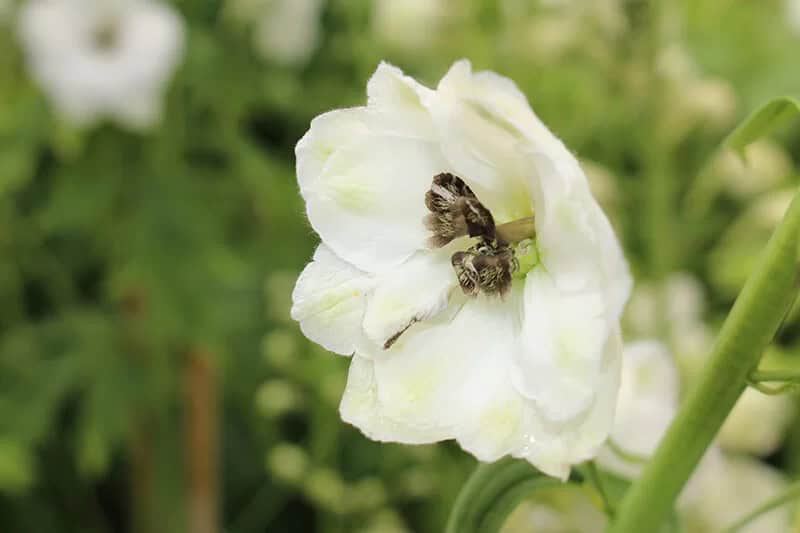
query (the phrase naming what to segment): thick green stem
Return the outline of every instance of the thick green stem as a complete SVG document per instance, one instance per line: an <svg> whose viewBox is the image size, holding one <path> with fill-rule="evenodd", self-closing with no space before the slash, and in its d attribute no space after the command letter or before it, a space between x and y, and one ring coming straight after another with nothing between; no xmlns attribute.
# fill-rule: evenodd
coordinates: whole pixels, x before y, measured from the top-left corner
<svg viewBox="0 0 800 533"><path fill-rule="evenodd" d="M492 533L498 531L511 511L526 497L539 490L562 486L562 482L544 475L539 472L526 461L506 458L494 463L482 464L477 467L460 492L452 509L446 528L446 533Z"/></svg>
<svg viewBox="0 0 800 533"><path fill-rule="evenodd" d="M776 230L723 325L713 350L711 360L696 387L691 391L650 462L644 469L640 478L629 490L618 509L616 519L609 530L615 533L637 533L645 530L655 530L668 516L676 498L746 386L750 373L756 368L764 349L773 337L792 302L796 289L798 239L800 235L800 196L796 196L780 225Z"/></svg>

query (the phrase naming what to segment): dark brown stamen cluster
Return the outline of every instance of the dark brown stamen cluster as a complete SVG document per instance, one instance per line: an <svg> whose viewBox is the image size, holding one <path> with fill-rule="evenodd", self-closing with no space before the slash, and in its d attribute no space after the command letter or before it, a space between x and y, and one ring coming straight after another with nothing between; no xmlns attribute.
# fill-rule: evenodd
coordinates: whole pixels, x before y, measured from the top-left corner
<svg viewBox="0 0 800 533"><path fill-rule="evenodd" d="M518 267L518 263L511 248L506 245L497 245L497 240L493 244L483 240L467 250L454 253L450 259L464 294L472 296L480 293L502 295L506 293L511 286L512 275Z"/></svg>
<svg viewBox="0 0 800 533"><path fill-rule="evenodd" d="M431 188L426 194L425 203L431 212L425 219L426 226L434 233L429 242L432 247L441 247L462 236L478 237L479 241L467 250L454 253L450 259L463 292L468 295L476 295L480 293L502 295L510 288L514 271L518 268L518 263L509 244L498 237L494 220L490 211L480 202L472 191L461 178L449 173L442 173L434 176Z"/></svg>
<svg viewBox="0 0 800 533"><path fill-rule="evenodd" d="M431 212L425 219L426 227L432 231L433 235L429 241L432 247L441 247L446 245L454 239L466 235L471 237L486 236L495 239L495 224L491 212L483 206L472 191L461 178L449 173L442 173L434 176L431 188L427 191L425 199L426 206Z"/></svg>

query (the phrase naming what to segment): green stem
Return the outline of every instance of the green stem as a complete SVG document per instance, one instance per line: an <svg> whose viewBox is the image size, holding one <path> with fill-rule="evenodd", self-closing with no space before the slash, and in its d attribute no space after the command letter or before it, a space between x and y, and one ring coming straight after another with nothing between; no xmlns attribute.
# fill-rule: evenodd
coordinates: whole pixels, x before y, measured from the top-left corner
<svg viewBox="0 0 800 533"><path fill-rule="evenodd" d="M735 533L739 531L751 522L768 512L796 498L800 497L800 481L795 481L789 485L780 493L764 502L755 509L723 530L722 533Z"/></svg>
<svg viewBox="0 0 800 533"><path fill-rule="evenodd" d="M605 513L609 516L613 516L615 511L606 491L600 474L594 461L589 461L586 465L586 469L585 469L588 479L595 488L600 496L603 503Z"/></svg>
<svg viewBox="0 0 800 533"><path fill-rule="evenodd" d="M775 370L757 370L751 373L749 377L752 381L759 382L800 382L800 369L779 369Z"/></svg>
<svg viewBox="0 0 800 533"><path fill-rule="evenodd" d="M627 493L618 509L617 519L609 529L614 533L632 533L641 531L642 523L655 528L666 519L677 496L746 386L749 375L757 366L763 351L773 337L790 306L795 292L798 240L800 236L800 197L796 196L780 225L772 236L725 322L713 349L710 362L695 388L691 391L651 460L645 467L640 478Z"/></svg>
<svg viewBox="0 0 800 533"><path fill-rule="evenodd" d="M563 485L560 481L542 474L526 461L505 458L497 462L479 465L464 485L456 500L447 523L446 533L492 533L498 531L514 508L526 497L539 490L557 487Z"/></svg>

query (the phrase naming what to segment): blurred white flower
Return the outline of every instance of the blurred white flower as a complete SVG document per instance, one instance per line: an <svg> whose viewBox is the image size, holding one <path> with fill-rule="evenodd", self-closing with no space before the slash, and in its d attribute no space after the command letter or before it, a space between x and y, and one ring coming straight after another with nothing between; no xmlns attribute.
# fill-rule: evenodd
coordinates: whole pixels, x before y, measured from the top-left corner
<svg viewBox="0 0 800 533"><path fill-rule="evenodd" d="M254 29L254 47L265 59L288 65L301 65L307 62L319 46L321 35L321 20L322 0L269 0L260 3L261 7Z"/></svg>
<svg viewBox="0 0 800 533"><path fill-rule="evenodd" d="M591 194L585 177L575 158L539 120L513 82L492 72L472 73L469 62L458 61L433 91L383 63L368 83L368 106L333 111L316 118L296 148L298 180L311 224L323 241L296 284L292 314L308 337L332 351L354 356L340 410L343 418L375 440L426 443L453 438L482 461L493 461L507 454L526 458L546 473L566 478L571 465L594 456L608 435L612 423L618 385L620 357L619 317L630 290L630 274L612 229Z"/></svg>
<svg viewBox="0 0 800 533"><path fill-rule="evenodd" d="M182 20L172 8L160 2L148 0L29 0L21 9L19 17L19 31L32 75L64 118L79 125L87 125L104 118L115 120L125 126L138 129L149 127L159 119L165 86L182 55L184 33Z"/></svg>
<svg viewBox="0 0 800 533"><path fill-rule="evenodd" d="M446 0L373 0L372 23L372 29L376 36L391 46L407 51L418 52L431 47L441 35L444 24L450 18L454 16L454 10L459 8Z"/></svg>
<svg viewBox="0 0 800 533"><path fill-rule="evenodd" d="M790 29L796 34L800 34L800 0L785 0L785 5L786 21Z"/></svg>
<svg viewBox="0 0 800 533"><path fill-rule="evenodd" d="M792 398L785 396L772 396L764 394L755 389L747 388L726 420L719 434L720 445L727 451L749 453L761 456L765 456L775 451L780 445L793 415L794 405Z"/></svg>
<svg viewBox="0 0 800 533"><path fill-rule="evenodd" d="M721 531L749 513L762 503L777 495L785 488L787 483L780 471L752 458L727 455L712 449L703 460L678 501L678 510L683 520L687 533L713 533ZM789 506L785 505L766 513L738 531L742 533L789 533L791 529Z"/></svg>
<svg viewBox="0 0 800 533"><path fill-rule="evenodd" d="M744 159L731 150L720 152L713 162L713 172L719 176L721 185L728 192L741 199L746 199L760 193L777 188L792 174L793 164L788 154L777 144L771 141L762 139L754 142L746 147Z"/></svg>
<svg viewBox="0 0 800 533"><path fill-rule="evenodd" d="M670 107L670 113L666 115L666 127L676 136L680 136L700 122L718 127L727 126L735 117L737 106L737 96L731 84L724 79L706 75L702 73L687 49L679 43L674 43L661 50L657 68L664 79L666 89L665 93Z"/></svg>
<svg viewBox="0 0 800 533"><path fill-rule="evenodd" d="M595 506L586 493L571 487L549 490L525 501L516 508L501 529L501 533L599 533L604 532L608 521L606 515Z"/></svg>
<svg viewBox="0 0 800 533"><path fill-rule="evenodd" d="M621 386L617 402L617 412L610 438L612 445L606 446L598 457L599 464L607 470L627 478L633 478L639 474L643 463L627 460L611 447L615 446L629 454L646 459L651 456L676 413L680 389L679 377L671 357L665 346L656 341L646 340L627 344L623 350Z"/></svg>
<svg viewBox="0 0 800 533"><path fill-rule="evenodd" d="M675 272L660 284L641 284L635 288L626 312L625 319L628 333L636 337L655 337L661 339L673 354L685 378L692 378L702 369L712 348L714 337L711 328L704 322L705 302L706 298L702 284L689 273Z"/></svg>

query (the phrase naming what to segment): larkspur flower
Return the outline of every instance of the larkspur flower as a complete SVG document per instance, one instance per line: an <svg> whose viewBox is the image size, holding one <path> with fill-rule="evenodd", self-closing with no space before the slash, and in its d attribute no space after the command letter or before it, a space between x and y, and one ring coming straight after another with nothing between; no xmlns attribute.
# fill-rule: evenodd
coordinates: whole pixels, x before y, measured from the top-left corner
<svg viewBox="0 0 800 533"><path fill-rule="evenodd" d="M259 54L268 60L287 65L301 65L307 62L319 46L321 38L321 13L323 6L322 0L270 0L262 3L260 12L258 13L253 35L254 45Z"/></svg>
<svg viewBox="0 0 800 533"><path fill-rule="evenodd" d="M298 180L310 223L323 240L294 288L292 313L305 335L332 352L353 356L340 410L342 418L375 440L418 444L453 439L482 461L492 461L508 454L526 459L548 474L565 478L573 464L593 457L608 435L612 423L619 380L620 352L619 319L631 286L630 274L611 226L593 198L577 160L534 114L525 97L511 81L492 72L472 73L469 61L457 61L433 91L388 64L381 64L367 85L367 106L330 111L316 118L296 148Z"/></svg>
<svg viewBox="0 0 800 533"><path fill-rule="evenodd" d="M727 451L752 454L764 457L776 451L781 445L794 417L795 403L792 398L785 395L773 396L765 394L755 389L748 388L742 394L720 430L719 438L721 446Z"/></svg>
<svg viewBox="0 0 800 533"><path fill-rule="evenodd" d="M626 344L623 351L621 384L614 424L610 437L612 442L603 449L598 458L599 464L605 469L627 478L637 477L644 463L628 459L632 457L646 459L652 455L676 413L679 401L680 383L678 372L666 347L655 340L642 340Z"/></svg>
<svg viewBox="0 0 800 533"><path fill-rule="evenodd" d="M763 503L775 497L787 488L787 480L780 470L746 455L725 454L712 447L706 454L678 500L676 507L686 533L702 533L727 531L729 526ZM784 505L770 510L737 531L744 533L788 533L794 530L791 520L791 506Z"/></svg>
<svg viewBox="0 0 800 533"><path fill-rule="evenodd" d="M171 7L154 0L29 0L22 8L19 18L19 31L30 71L59 113L66 119L78 125L88 125L100 119L112 119L129 128L139 129L149 127L159 119L165 86L182 55L183 41L183 22Z"/></svg>

